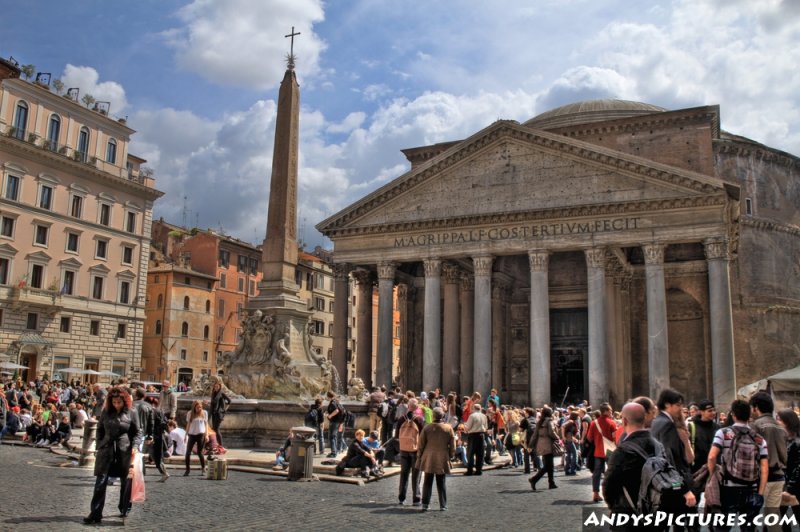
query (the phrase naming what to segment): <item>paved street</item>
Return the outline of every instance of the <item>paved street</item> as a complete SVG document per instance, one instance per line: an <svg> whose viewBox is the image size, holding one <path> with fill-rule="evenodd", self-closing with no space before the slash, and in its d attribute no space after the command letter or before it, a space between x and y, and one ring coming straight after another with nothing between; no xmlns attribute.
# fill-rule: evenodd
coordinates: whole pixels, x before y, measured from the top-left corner
<svg viewBox="0 0 800 532"><path fill-rule="evenodd" d="M184 530L194 528L226 530L288 530L299 527L303 530L365 530L377 527L381 530L486 530L506 527L539 530L579 530L583 502L591 497L590 476L585 471L577 477L556 476L559 489L532 492L521 470L504 469L486 472L482 477L453 476L447 479L449 511L439 512L434 489L431 511L425 514L410 506L401 507L396 504L399 477L392 477L363 486L326 482L289 482L283 478L231 471L227 481L218 482L202 479L196 469L188 478L182 477L182 470L175 469L167 483L157 483L157 475L147 476L147 502L135 506L124 527L133 530ZM3 444L0 448L0 470L5 490L0 498L0 530L86 529L81 520L88 512L93 482L90 470L62 466L66 461L44 450ZM124 524L117 514L118 485L109 488L103 527L120 527ZM544 478L540 485L546 488L548 482Z"/></svg>

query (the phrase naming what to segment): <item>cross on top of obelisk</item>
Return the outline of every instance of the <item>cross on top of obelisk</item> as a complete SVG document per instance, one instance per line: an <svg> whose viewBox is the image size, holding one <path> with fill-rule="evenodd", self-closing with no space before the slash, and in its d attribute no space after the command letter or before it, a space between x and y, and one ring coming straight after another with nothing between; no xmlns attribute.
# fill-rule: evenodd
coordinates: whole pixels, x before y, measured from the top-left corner
<svg viewBox="0 0 800 532"><path fill-rule="evenodd" d="M290 34L284 36L291 39L290 44L290 52L287 57L287 67L289 70L293 70L295 65L295 57L293 53L293 45L294 37L301 34L299 32L295 32L295 27L293 26Z"/></svg>

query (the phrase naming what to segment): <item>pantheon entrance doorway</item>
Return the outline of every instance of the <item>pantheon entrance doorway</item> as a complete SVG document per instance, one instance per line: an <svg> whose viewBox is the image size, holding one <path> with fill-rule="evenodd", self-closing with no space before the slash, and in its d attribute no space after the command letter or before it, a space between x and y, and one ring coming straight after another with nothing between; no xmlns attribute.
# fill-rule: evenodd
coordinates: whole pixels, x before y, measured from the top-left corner
<svg viewBox="0 0 800 532"><path fill-rule="evenodd" d="M586 398L586 391L588 387L587 359L588 351L588 312L586 308L554 309L550 311L551 367L551 395L554 406L560 406L563 399L564 404L576 403Z"/></svg>

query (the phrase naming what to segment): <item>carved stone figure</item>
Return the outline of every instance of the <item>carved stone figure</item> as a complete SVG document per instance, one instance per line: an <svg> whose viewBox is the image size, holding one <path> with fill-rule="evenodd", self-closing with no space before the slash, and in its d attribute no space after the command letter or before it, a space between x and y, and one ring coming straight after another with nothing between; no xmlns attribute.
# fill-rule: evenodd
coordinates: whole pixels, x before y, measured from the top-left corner
<svg viewBox="0 0 800 532"><path fill-rule="evenodd" d="M209 397L215 384L220 383L222 387L222 391L231 399L245 399L242 395L237 394L232 391L224 384L223 379L215 375L200 374L200 375L194 377L191 384L191 391L184 395L188 397Z"/></svg>
<svg viewBox="0 0 800 532"><path fill-rule="evenodd" d="M356 400L363 401L368 397L368 393L366 389L365 385L362 379L357 377L352 377L348 382L348 397Z"/></svg>
<svg viewBox="0 0 800 532"><path fill-rule="evenodd" d="M326 358L315 353L312 348L311 327L305 326L301 329L302 353L292 353L292 329L288 321L279 323L273 315L257 311L243 321L242 337L234 352L223 354L222 361L225 384L236 392L252 399L310 399L329 390L336 379Z"/></svg>

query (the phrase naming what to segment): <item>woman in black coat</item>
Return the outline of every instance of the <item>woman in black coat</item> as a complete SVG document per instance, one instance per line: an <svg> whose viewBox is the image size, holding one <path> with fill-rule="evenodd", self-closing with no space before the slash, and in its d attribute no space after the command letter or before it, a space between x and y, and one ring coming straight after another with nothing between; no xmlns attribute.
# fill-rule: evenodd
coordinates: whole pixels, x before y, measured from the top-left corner
<svg viewBox="0 0 800 532"><path fill-rule="evenodd" d="M111 477L120 479L120 501L118 507L122 517L126 517L131 507L131 484L132 460L141 444L143 436L135 413L132 407L132 399L126 390L119 388L112 388L108 393L106 401L97 424L95 461L94 472L96 480L91 506L91 513L83 521L88 524L101 523L108 481Z"/></svg>
<svg viewBox="0 0 800 532"><path fill-rule="evenodd" d="M228 407L231 401L229 397L222 391L222 386L220 382L216 382L212 387L212 391L210 404L211 418L211 426L216 435L217 443L222 447L222 439L220 430L220 426L223 420Z"/></svg>

